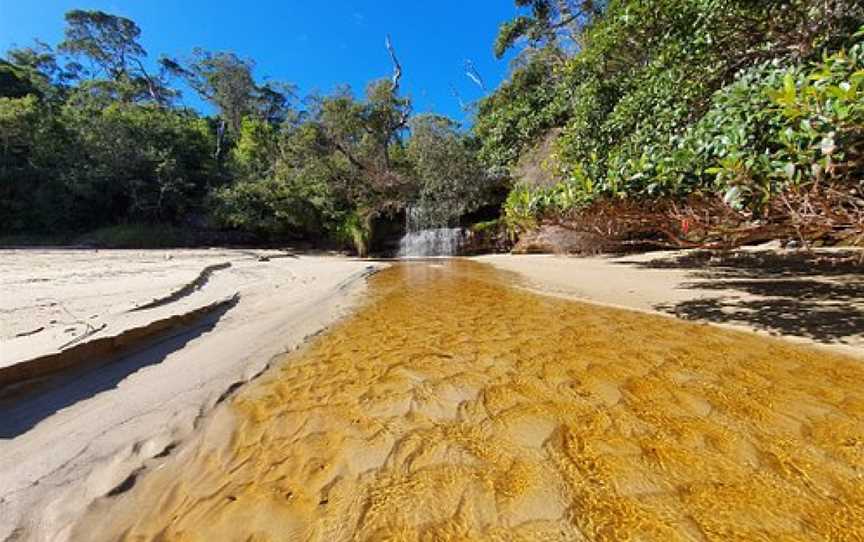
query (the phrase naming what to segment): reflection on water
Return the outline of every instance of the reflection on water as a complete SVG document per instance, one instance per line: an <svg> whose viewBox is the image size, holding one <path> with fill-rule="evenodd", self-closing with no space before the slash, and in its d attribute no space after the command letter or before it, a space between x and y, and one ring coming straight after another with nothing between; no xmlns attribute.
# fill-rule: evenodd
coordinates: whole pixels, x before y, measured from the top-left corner
<svg viewBox="0 0 864 542"><path fill-rule="evenodd" d="M857 362L763 338L650 316L539 296L507 286L508 277L475 262L453 261L435 268L424 263L398 265L372 278L370 300L354 315L242 391L230 404L237 422L229 432L215 430L142 477L129 492L102 500L78 525L77 537L176 540L662 540L862 540L864 529L864 366Z"/></svg>

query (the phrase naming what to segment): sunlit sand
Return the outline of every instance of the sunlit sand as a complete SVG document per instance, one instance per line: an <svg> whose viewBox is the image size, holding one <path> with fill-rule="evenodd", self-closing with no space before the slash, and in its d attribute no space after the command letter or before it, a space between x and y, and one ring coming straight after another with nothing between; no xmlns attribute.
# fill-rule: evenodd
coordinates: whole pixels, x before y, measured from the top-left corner
<svg viewBox="0 0 864 542"><path fill-rule="evenodd" d="M537 295L508 285L515 278L478 263L454 261L397 265L372 277L367 300L358 312L293 354L214 413L196 437L93 505L73 530L74 539L179 540L859 540L864 537L864 367L857 361L749 334Z"/></svg>

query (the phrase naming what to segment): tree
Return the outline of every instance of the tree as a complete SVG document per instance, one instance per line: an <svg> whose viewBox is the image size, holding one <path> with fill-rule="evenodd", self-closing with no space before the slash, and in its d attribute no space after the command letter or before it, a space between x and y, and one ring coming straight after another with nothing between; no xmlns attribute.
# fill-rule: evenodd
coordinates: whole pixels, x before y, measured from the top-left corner
<svg viewBox="0 0 864 542"><path fill-rule="evenodd" d="M480 141L479 157L491 171L502 174L517 162L521 154L530 148L550 130L563 123L571 112L569 81L565 81L549 57L554 55L549 49L543 49L529 57L526 64L515 69L507 80L493 93L478 102L473 129Z"/></svg>
<svg viewBox="0 0 864 542"><path fill-rule="evenodd" d="M476 151L467 137L458 131L458 125L448 118L437 115L422 115L411 120L411 136L407 143L407 155L417 180L418 187L414 207L419 210L420 227L439 227L451 224L462 216L486 204L494 185L476 159Z"/></svg>
<svg viewBox="0 0 864 542"><path fill-rule="evenodd" d="M64 32L65 38L58 47L60 51L76 57L85 57L91 61L91 78L98 79L104 75L116 85L116 90L123 101L134 101L144 96L158 104L165 105L177 94L166 85L163 72L155 76L147 71L143 63L147 53L138 41L141 33L140 29L135 22L129 19L99 11L72 10L65 15L67 26Z"/></svg>
<svg viewBox="0 0 864 542"><path fill-rule="evenodd" d="M60 172L72 195L79 227L91 227L120 220L153 223L158 222L177 223L204 198L214 174L208 151L212 144L212 135L206 121L189 112L165 109L153 104L140 105L116 102L105 107L97 103L89 107L77 104L64 106L62 121L75 135L75 154L87 158Z"/></svg>
<svg viewBox="0 0 864 542"><path fill-rule="evenodd" d="M405 174L405 161L400 159L401 147L400 135L406 126L411 107L410 100L397 96L392 80L380 80L369 84L365 102L357 102L347 92L321 100L316 117L327 149L338 154L350 170L350 174L336 176L333 180L335 190L358 209L363 220L371 226L371 220L383 212L400 208L405 200L405 192L410 189L410 180Z"/></svg>
<svg viewBox="0 0 864 542"><path fill-rule="evenodd" d="M0 97L0 232L40 232L56 230L65 226L68 215L68 193L60 176L61 165L65 162L64 152L70 151L65 129L48 114L48 110L33 93L20 98Z"/></svg>
<svg viewBox="0 0 864 542"><path fill-rule="evenodd" d="M243 119L240 133L235 146L232 152L232 156L235 167L242 178L262 178L270 176L278 158L278 133L273 125L263 120L249 117Z"/></svg>
<svg viewBox="0 0 864 542"><path fill-rule="evenodd" d="M290 101L294 93L294 87L290 84L275 82L268 82L261 85L256 84L253 74L254 62L242 58L231 52L210 52L196 47L189 60L181 61L165 57L159 60L165 70L181 77L205 100L210 102L218 109L220 120L217 130L215 157L219 160L223 153L225 132L236 138L240 136L244 118L248 116L253 116L275 125L280 124L293 115Z"/></svg>
<svg viewBox="0 0 864 542"><path fill-rule="evenodd" d="M188 84L204 99L210 102L218 108L220 117L226 122L229 130L236 135L240 133L243 117L251 113L253 108L253 95L256 88L252 73L255 64L250 60L243 59L231 52L210 52L196 47L193 51L191 59L184 63L164 57L159 61L165 68L185 78Z"/></svg>
<svg viewBox="0 0 864 542"><path fill-rule="evenodd" d="M290 120L296 116L291 105L291 100L295 97L296 87L292 84L280 82L267 82L262 85L256 85L253 95L253 110L256 117L263 120L272 125L278 125Z"/></svg>
<svg viewBox="0 0 864 542"><path fill-rule="evenodd" d="M606 1L602 0L515 0L516 8L530 8L530 15L521 15L501 25L494 46L495 56L500 58L521 39L526 39L530 48L539 48L550 46L556 50L561 41L572 42L577 41L582 28L603 11Z"/></svg>
<svg viewBox="0 0 864 542"><path fill-rule="evenodd" d="M33 85L24 69L6 61L0 60L0 97L11 98L21 98L29 94L39 94L37 88Z"/></svg>

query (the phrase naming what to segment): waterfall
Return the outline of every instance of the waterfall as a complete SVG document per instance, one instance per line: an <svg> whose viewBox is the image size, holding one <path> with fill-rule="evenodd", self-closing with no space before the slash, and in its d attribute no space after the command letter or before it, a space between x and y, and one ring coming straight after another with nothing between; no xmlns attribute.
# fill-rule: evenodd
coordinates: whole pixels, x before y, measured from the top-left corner
<svg viewBox="0 0 864 542"><path fill-rule="evenodd" d="M406 211L406 234L400 239L399 257L416 257L449 256L457 255L464 240L465 234L462 228L444 227L430 227L429 215L421 207L409 207Z"/></svg>

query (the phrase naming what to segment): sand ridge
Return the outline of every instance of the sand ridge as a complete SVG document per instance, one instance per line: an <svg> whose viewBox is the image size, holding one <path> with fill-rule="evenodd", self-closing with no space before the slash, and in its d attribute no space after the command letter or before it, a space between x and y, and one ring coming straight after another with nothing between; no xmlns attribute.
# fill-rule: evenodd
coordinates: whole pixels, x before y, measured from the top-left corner
<svg viewBox="0 0 864 542"><path fill-rule="evenodd" d="M58 377L50 386L11 401L0 401L0 540L66 540L68 526L92 500L112 491L135 475L145 461L174 449L191 434L225 393L258 374L277 355L293 349L309 335L318 332L347 311L362 288L369 270L385 264L325 256L280 258L277 251L206 250L114 251L109 250L4 250L0 259L0 288L5 306L0 318L3 355L18 330L46 325L46 331L20 340L32 339L43 343L15 350L35 354L54 351L65 340L65 319L54 312L62 305L79 317L95 315L109 327L86 340L93 341L121 331L132 321L146 323L167 316L183 314L226 296L239 295L229 308L141 347L119 359ZM227 261L232 264L211 274L207 282L182 297L174 294L201 275L201 269ZM131 308L168 297L168 304L129 313ZM78 337L83 329L80 325L67 335ZM44 282L28 286L34 278Z"/></svg>
<svg viewBox="0 0 864 542"><path fill-rule="evenodd" d="M514 278L479 264L455 260L444 264L400 264L372 278L369 299L359 311L242 391L214 417L210 427L169 457L155 462L130 488L97 502L71 531L75 540L182 540L861 540L864 536L864 369L856 360L753 335L537 295L508 285Z"/></svg>

